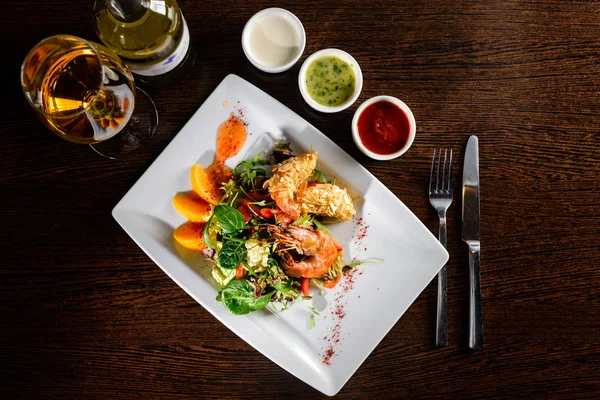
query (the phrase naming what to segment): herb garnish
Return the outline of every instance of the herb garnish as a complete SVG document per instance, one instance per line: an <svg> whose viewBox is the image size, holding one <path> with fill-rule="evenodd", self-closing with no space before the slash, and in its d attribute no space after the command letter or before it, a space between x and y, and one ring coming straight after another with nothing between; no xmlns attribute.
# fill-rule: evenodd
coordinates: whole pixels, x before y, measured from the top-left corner
<svg viewBox="0 0 600 400"><path fill-rule="evenodd" d="M257 298L255 298L255 291L246 280L241 279L239 280L232 280L218 293L216 300L223 303L226 308L233 314L238 315L246 314L250 312L258 310L265 307L269 302L275 291L268 293Z"/></svg>

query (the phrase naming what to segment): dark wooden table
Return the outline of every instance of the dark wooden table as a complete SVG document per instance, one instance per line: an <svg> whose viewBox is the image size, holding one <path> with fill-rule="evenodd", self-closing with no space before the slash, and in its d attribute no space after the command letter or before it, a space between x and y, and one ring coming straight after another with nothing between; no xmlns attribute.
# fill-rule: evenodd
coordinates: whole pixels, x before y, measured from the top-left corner
<svg viewBox="0 0 600 400"><path fill-rule="evenodd" d="M425 194L433 148L451 147L461 161L468 135L479 135L481 152L482 280L485 347L476 353L467 348L468 279L467 252L460 235L460 195L449 210L449 347L438 349L433 346L436 296L436 283L431 283L340 392L339 398L500 398L571 399L599 398L600 386L600 1L442 1L434 0L382 1L230 2L181 0L198 54L196 67L181 81L152 93L160 115L160 138L147 150L121 163L102 159L85 146L70 144L46 132L24 100L18 81L19 66L27 51L40 39L58 33L72 33L95 41L90 1L4 1L1 6L3 96L0 152L2 205L1 215L0 344L0 397L5 398L312 398L325 397L271 362L218 322L170 280L116 224L109 212L228 72L235 73L268 92L327 134L393 191L432 231L437 232L437 219ZM336 47L349 51L360 63L366 81L357 105L333 116L313 112L301 99L296 82L299 64L287 72L271 76L254 69L244 57L239 40L248 17L270 5L288 8L302 20L308 35L304 57L321 48ZM390 162L375 162L361 155L351 140L350 121L359 102L380 93L396 96L410 105L418 123L417 139L407 155ZM461 170L457 162L455 182L460 182Z"/></svg>

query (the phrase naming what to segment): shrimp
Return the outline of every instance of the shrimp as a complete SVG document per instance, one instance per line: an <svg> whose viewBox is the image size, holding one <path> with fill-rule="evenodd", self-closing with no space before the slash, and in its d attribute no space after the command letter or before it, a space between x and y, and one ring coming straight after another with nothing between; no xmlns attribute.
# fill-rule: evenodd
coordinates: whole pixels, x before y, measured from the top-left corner
<svg viewBox="0 0 600 400"><path fill-rule="evenodd" d="M295 277L316 278L327 272L334 262L338 254L338 246L330 235L320 230L313 231L308 229L296 227L289 227L284 234L277 234L275 235L281 245L276 251L282 261L282 266L288 276Z"/></svg>
<svg viewBox="0 0 600 400"><path fill-rule="evenodd" d="M273 176L264 183L264 188L268 188L269 193L281 210L295 219L299 217L301 212L301 208L299 203L295 197L302 184L306 184L306 179L309 178L316 166L318 156L318 152L314 152L291 158L273 167Z"/></svg>
<svg viewBox="0 0 600 400"><path fill-rule="evenodd" d="M289 226L284 230L278 227L272 225L275 231L274 236L279 246L280 251L286 251L293 250L300 255L315 255L320 245L320 241L317 233L313 230L308 229L295 226Z"/></svg>
<svg viewBox="0 0 600 400"><path fill-rule="evenodd" d="M264 187L268 189L271 196L282 211L294 220L309 213L334 217L344 220L350 220L356 212L351 198L347 191L334 184L310 183L306 181L311 175L316 166L318 155L317 151L289 159L273 167L273 176L264 183Z"/></svg>

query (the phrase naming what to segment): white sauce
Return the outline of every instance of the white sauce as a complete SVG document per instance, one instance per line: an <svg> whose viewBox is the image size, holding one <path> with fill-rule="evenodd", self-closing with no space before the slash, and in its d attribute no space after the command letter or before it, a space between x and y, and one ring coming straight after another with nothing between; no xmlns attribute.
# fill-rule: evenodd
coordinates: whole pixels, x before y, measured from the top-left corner
<svg viewBox="0 0 600 400"><path fill-rule="evenodd" d="M250 52L257 62L267 67L275 67L282 66L292 61L299 51L301 39L300 34L296 26L283 15L266 15L259 18L250 28L248 44Z"/></svg>

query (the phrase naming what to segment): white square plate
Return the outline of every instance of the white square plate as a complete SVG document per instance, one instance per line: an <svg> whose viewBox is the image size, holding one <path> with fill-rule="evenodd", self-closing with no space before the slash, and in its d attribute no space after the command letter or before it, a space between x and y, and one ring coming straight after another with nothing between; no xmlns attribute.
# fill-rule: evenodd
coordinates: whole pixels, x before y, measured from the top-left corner
<svg viewBox="0 0 600 400"><path fill-rule="evenodd" d="M337 393L448 260L448 254L431 233L401 201L362 166L309 123L261 90L235 75L229 75L221 83L168 146L116 206L112 213L117 222L163 271L194 299L232 331L274 362L308 384L327 395L333 395ZM347 187L352 197L360 197L355 202L357 213L355 220L332 225L331 230L336 240L343 245L345 262L375 258L384 261L379 264L365 264L358 267L351 290L342 290L350 285L348 281L321 295L319 289L312 287L313 301L299 301L286 311L276 312L266 309L244 316L233 316L215 298L219 288L210 275L210 269L202 255L180 249L172 239L173 230L186 221L172 207L172 197L178 192L191 190L190 169L195 162L208 167L215 152L217 127L233 112L242 113L249 132L248 139L239 154L226 163L231 167L261 151L270 149L275 141L282 138L289 140L296 154L310 151L311 146L320 153L318 167L329 177L335 176L342 187ZM310 304L320 311L320 315L314 317L314 328L309 327ZM335 353L328 364L322 362L328 349ZM337 312L343 306L343 317Z"/></svg>

